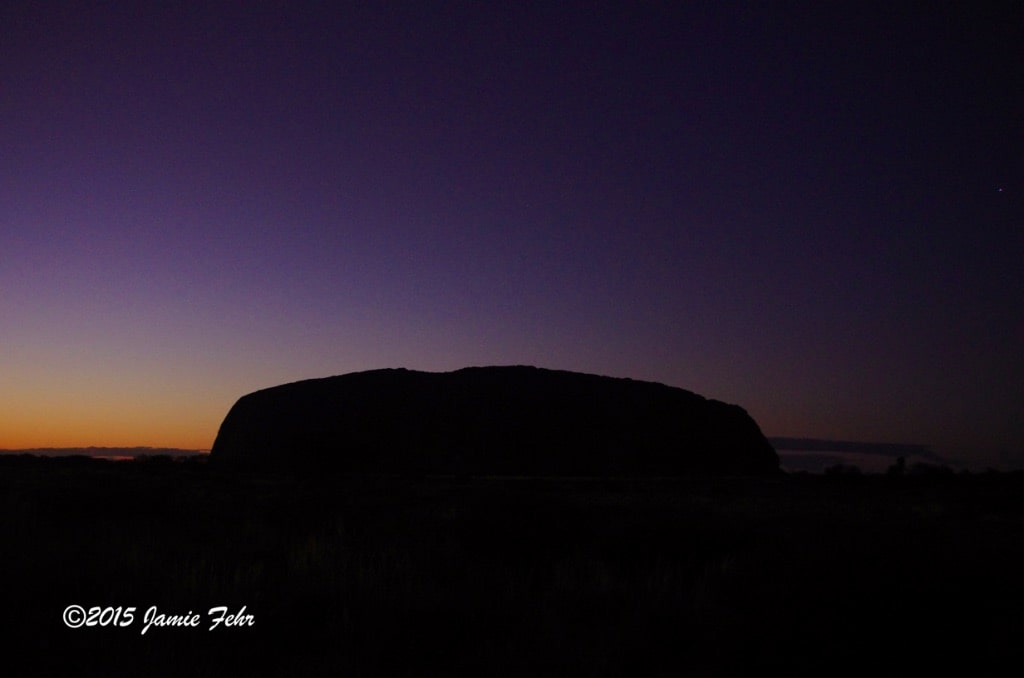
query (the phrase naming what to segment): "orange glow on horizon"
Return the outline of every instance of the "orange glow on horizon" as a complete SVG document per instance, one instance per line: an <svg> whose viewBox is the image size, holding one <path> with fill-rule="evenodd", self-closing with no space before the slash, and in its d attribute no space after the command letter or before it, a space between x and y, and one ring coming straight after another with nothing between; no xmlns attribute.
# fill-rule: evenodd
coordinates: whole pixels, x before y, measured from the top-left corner
<svg viewBox="0 0 1024 678"><path fill-rule="evenodd" d="M93 410L53 412L39 409L11 413L10 409L0 420L0 450L100 447L119 448L145 447L196 450L210 450L220 423L211 421L209 417L197 417L190 421L182 417L166 418L155 412L104 413Z"/></svg>

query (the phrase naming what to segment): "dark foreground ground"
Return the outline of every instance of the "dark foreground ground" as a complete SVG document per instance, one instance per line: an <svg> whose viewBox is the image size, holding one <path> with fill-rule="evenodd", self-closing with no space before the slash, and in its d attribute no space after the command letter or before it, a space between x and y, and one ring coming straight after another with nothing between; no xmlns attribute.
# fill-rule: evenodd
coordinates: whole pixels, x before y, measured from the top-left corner
<svg viewBox="0 0 1024 678"><path fill-rule="evenodd" d="M204 676L237 675L715 676L754 675L776 668L798 675L916 675L963 670L972 675L1020 675L1024 650L1024 474L906 477L791 476L775 479L568 480L348 478L334 480L227 474L197 462L103 462L0 459L0 616L5 664L25 668L7 675ZM155 605L159 615L199 614L198 627L145 627L145 614ZM216 605L252 615L253 626L208 629ZM70 629L61 618L69 604L101 608L96 625Z"/></svg>

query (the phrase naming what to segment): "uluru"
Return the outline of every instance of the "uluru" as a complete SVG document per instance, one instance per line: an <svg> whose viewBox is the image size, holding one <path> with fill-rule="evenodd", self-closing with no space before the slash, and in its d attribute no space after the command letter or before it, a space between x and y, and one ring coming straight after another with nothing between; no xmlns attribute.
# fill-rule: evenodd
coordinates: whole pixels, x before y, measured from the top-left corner
<svg viewBox="0 0 1024 678"><path fill-rule="evenodd" d="M244 395L231 408L221 426L211 452L211 462L233 466L348 473L550 476L665 476L713 473L748 475L778 474L779 458L753 419L741 407L702 397L687 390L653 382L523 366L470 367L450 372L427 372L402 369L381 369L284 384Z"/></svg>

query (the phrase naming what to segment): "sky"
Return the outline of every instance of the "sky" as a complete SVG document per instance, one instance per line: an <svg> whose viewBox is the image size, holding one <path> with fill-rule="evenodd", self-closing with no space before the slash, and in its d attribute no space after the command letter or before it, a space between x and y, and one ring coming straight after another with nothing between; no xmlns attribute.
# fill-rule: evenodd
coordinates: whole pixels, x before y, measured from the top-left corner
<svg viewBox="0 0 1024 678"><path fill-rule="evenodd" d="M1024 465L1024 10L1016 3L339 2L75 3L12 0L0 8L0 448L137 445L208 450L230 405L246 392L286 382L389 366L441 371L472 365L523 364L663 382L745 407L768 435L928 445L954 459Z"/></svg>

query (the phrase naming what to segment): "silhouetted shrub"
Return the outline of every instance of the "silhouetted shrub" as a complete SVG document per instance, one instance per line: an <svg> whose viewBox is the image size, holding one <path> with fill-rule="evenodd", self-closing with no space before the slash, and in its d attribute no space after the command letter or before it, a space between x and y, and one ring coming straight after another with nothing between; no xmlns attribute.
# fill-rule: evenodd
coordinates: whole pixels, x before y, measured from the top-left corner
<svg viewBox="0 0 1024 678"><path fill-rule="evenodd" d="M896 462L893 465L889 466L886 472L888 476L903 476L906 471L906 460L903 456L897 458Z"/></svg>
<svg viewBox="0 0 1024 678"><path fill-rule="evenodd" d="M825 475L838 476L858 476L862 473L860 468L857 465L840 463L827 467L824 471Z"/></svg>
<svg viewBox="0 0 1024 678"><path fill-rule="evenodd" d="M953 475L953 469L946 465L918 462L912 465L909 472L913 475Z"/></svg>
<svg viewBox="0 0 1024 678"><path fill-rule="evenodd" d="M140 455L135 458L137 462L139 462L154 465L168 465L174 462L174 458L172 456L165 454L154 454L152 455Z"/></svg>

